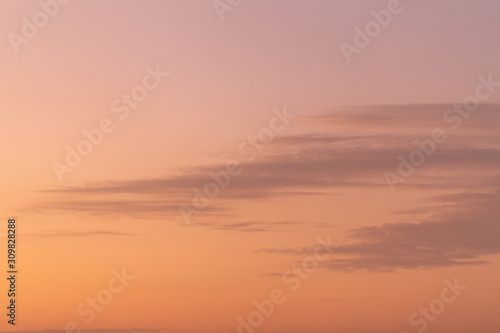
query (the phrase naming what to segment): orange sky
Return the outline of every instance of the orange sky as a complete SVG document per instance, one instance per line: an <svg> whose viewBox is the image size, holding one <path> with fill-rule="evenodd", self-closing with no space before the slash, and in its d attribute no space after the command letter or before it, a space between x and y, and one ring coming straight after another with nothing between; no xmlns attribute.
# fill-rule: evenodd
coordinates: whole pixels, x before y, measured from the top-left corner
<svg viewBox="0 0 500 333"><path fill-rule="evenodd" d="M81 329L97 333L234 332L291 333L430 332L443 333L498 332L500 229L498 220L500 95L498 3L488 1L400 1L401 10L348 64L340 47L342 42L355 45L356 29L374 20L372 11L386 10L392 1L240 1L121 1L0 1L1 58L0 67L1 174L1 217L18 219L18 290L17 325L8 325L3 312L0 332L60 332ZM47 22L30 38L24 36L26 20L31 21L47 7ZM443 302L443 290L455 280L468 287L450 303ZM418 156L424 160L407 176L398 171L401 162ZM442 304L446 307L430 321L418 311ZM279 291L269 317L254 304L268 304ZM6 271L6 226L2 235L2 270ZM6 279L0 285L3 304L8 304ZM432 138L436 129L446 136L440 143ZM399 179L390 185L387 180L388 172ZM13 45L13 33L26 41ZM427 155L415 140L431 151ZM331 243L322 247L318 237ZM88 300L97 299L94 311ZM81 157L68 157L68 149Z"/></svg>

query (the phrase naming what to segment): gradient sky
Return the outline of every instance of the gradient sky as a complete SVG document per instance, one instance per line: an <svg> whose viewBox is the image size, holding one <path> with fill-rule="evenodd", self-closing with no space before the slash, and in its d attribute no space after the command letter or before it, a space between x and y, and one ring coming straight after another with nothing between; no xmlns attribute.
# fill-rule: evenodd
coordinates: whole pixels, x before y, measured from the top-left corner
<svg viewBox="0 0 500 333"><path fill-rule="evenodd" d="M368 0L258 1L244 0L220 20L212 1L130 0L74 0L60 7L49 22L15 52L8 37L10 33L22 35L23 17L30 19L41 9L38 1L0 0L0 121L4 125L0 134L2 218L16 217L19 222L19 291L18 324L13 328L2 319L0 331L43 332L63 331L70 320L94 333L237 332L239 316L246 318L255 308L252 302L267 299L274 288L286 291L286 299L255 333L355 333L418 332L407 320L411 314L440 296L446 279L467 285L467 290L426 328L426 333L499 333L500 215L500 140L500 87L457 129L442 119L446 111L475 93L479 76L500 82L499 54L500 2L491 0L401 0L402 11L348 64L339 46L343 42L353 44L355 30L373 19L370 12L385 9L389 1ZM231 160L239 161L242 172L186 226L178 206L191 204L194 188L200 189ZM416 147L414 141L428 139L435 128L443 128L448 138L393 193L383 174L397 171L400 156L408 157ZM108 117L116 128L71 173L58 180L51 163L65 161L67 145L74 148L85 138L81 131L95 128ZM76 311L78 305L108 286L113 270L123 270L136 277L89 324ZM112 111L112 103L142 82L148 67L170 73L125 120ZM318 236L333 241L332 253L294 292L282 281L282 274L314 253ZM286 110L296 116L251 162L237 151L239 146L268 126L276 111ZM5 229L0 243L5 250Z"/></svg>

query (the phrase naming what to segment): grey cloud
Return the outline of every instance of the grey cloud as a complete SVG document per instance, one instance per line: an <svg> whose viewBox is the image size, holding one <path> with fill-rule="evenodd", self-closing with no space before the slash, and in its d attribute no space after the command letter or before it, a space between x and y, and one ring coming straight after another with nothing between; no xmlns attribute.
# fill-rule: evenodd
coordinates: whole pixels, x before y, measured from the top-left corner
<svg viewBox="0 0 500 333"><path fill-rule="evenodd" d="M341 135L335 132L324 134L303 134L276 138L260 158L252 163L241 162L242 173L232 177L231 182L202 212L202 219L208 221L216 217L233 216L233 202L245 200L269 200L278 196L319 195L338 193L344 187L359 187L388 188L383 174L387 171L396 172L399 163L398 155L407 156L415 147L414 140L428 138L422 134L411 134L404 125L399 133L371 135ZM179 220L179 204L191 205L194 188L202 189L204 185L211 181L210 172L218 172L225 169L225 164L194 166L165 177L125 180L113 180L70 187L51 188L40 191L44 199L25 209L29 211L60 213L86 212L96 214ZM473 192L479 188L488 189L494 184L500 184L500 176L497 171L500 160L500 143L497 132L477 131L473 133L463 133L458 131L450 133L448 140L438 148L402 187L446 190L457 192ZM436 125L442 124L442 119L436 116L445 105L408 105L395 106L357 107L339 111L344 120L350 118L370 124L370 119L377 119L377 123L383 123L398 127L400 122L411 128L428 127L430 131ZM468 121L487 126L500 123L499 105L484 105ZM270 230L269 226L254 224L239 225L234 221L234 225L218 223L214 227L226 230L259 231ZM338 115L330 113L309 118L321 121L337 119Z"/></svg>
<svg viewBox="0 0 500 333"><path fill-rule="evenodd" d="M478 265L491 263L484 257L500 254L500 227L499 210L500 198L499 193L466 193L447 196L438 196L435 200L452 202L453 210L446 209L441 211L436 219L418 223L404 222L357 228L346 232L347 242L332 249L334 253L331 258L323 263L324 267L333 270L349 271L358 269L374 271L391 271L399 269L431 268L449 266ZM300 255L312 254L313 248L308 247L272 249L261 249L260 253L276 253ZM481 205L474 205L479 198L487 198L480 201Z"/></svg>

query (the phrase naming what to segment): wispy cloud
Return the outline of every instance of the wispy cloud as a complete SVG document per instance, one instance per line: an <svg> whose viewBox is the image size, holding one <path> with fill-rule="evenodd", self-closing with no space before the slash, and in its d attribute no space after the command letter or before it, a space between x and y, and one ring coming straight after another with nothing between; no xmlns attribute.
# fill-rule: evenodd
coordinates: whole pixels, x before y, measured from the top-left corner
<svg viewBox="0 0 500 333"><path fill-rule="evenodd" d="M282 196L312 196L339 193L346 187L371 188L386 188L387 184L383 176L384 172L395 167L398 162L397 156L407 154L414 148L413 141L418 138L425 138L432 129L443 124L442 113L450 105L433 104L429 105L407 105L342 108L320 115L300 118L308 122L312 121L326 127L328 131L315 132L276 138L259 160L241 164L243 170L204 211L202 219L196 223L222 230L250 232L285 230L297 227L300 222L242 221L234 217L234 202L249 200L267 200ZM192 189L201 186L210 180L209 173L225 169L222 163L215 165L201 165L190 167L169 176L145 179L115 180L84 184L80 186L51 188L42 190L43 199L25 209L30 211L58 213L72 213L85 212L94 214L178 220L178 204L192 201ZM453 133L428 161L406 183L399 185L408 189L434 189L445 190L471 203L482 205L484 196L496 192L495 184L500 184L500 174L497 167L500 163L500 144L496 127L500 122L500 105L483 105L467 121L467 127ZM360 135L359 127L355 134L345 130L337 131L337 127L353 123L366 125L370 132ZM457 264L461 262L452 257L447 257L442 263ZM348 266L355 258L345 262L337 262L338 267ZM376 251L376 244L371 244L370 250Z"/></svg>
<svg viewBox="0 0 500 333"><path fill-rule="evenodd" d="M347 232L347 243L331 249L336 253L331 259L323 263L324 267L333 270L343 270L347 271L361 269L375 271L391 271L397 269L432 268L445 266L476 265L489 263L487 256L500 254L500 191L489 193L468 193L434 197L435 202L445 204L436 208L437 219L416 223L404 222L357 228ZM306 246L298 248L272 249L263 249L258 252L270 253L301 254L308 253L312 250Z"/></svg>

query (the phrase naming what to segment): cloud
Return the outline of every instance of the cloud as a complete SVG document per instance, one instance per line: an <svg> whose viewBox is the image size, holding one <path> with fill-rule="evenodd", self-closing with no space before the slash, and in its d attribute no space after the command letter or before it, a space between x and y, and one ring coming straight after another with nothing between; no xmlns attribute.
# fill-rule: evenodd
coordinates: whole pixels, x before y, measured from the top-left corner
<svg viewBox="0 0 500 333"><path fill-rule="evenodd" d="M317 124L339 126L351 126L359 129L360 127L367 128L373 131L377 129L384 129L384 134L388 128L409 131L413 133L417 133L435 127L445 127L451 125L444 120L444 114L453 107L453 103L448 104L425 104L391 105L358 106L342 107L338 107L322 114L304 117L305 120ZM500 105L496 104L485 104L480 105L476 111L468 118L463 121L464 128L475 130L479 129L484 132L485 130L495 132L500 125L500 118L498 114L500 110Z"/></svg>
<svg viewBox="0 0 500 333"><path fill-rule="evenodd" d="M294 232L299 228L303 233L305 228L321 229L322 228L327 229L331 228L331 225L326 223L307 222L289 221L248 221L238 222L228 218L228 221L222 222L217 220L205 222L203 221L197 222L198 225L219 230L235 231L242 232Z"/></svg>
<svg viewBox="0 0 500 333"><path fill-rule="evenodd" d="M297 145L294 151L287 154L269 156L262 161L251 164L242 164L242 174L233 177L229 186L221 191L221 195L214 201L222 205L228 201L255 199L263 199L283 195L321 195L339 187L355 186L360 187L387 187L383 173L388 170L395 171L399 162L397 158L400 155L407 156L414 146L398 147L386 138L377 142L373 138L348 140L343 144L324 144L308 147L311 137L302 137L302 144ZM50 197L51 201L43 201L31 207L32 210L53 211L84 211L100 214L130 215L131 213L164 216L178 213L178 204L190 202L193 196L193 188L201 188L211 180L209 172L223 170L223 165L210 168L201 166L196 172L172 177L138 180L112 181L105 183L50 189L43 192L46 197ZM487 176L496 176L496 165L500 164L500 148L480 148L472 147L472 143L467 147L442 147L429 160L404 186L420 188L436 187L445 188L472 187ZM204 212L209 213L223 208L211 204ZM377 147L378 143L386 147ZM474 171L481 169L481 174ZM296 137L292 140L300 140Z"/></svg>
<svg viewBox="0 0 500 333"><path fill-rule="evenodd" d="M250 232L284 230L297 226L260 221L242 221L235 218L235 203L247 201L268 200L283 196L316 196L337 194L347 187L388 189L384 175L386 171L396 172L399 163L398 156L407 156L415 147L415 139L427 139L434 128L448 126L443 122L442 113L451 105L430 104L424 105L371 106L339 109L320 115L306 117L306 121L324 125L332 130L279 137L274 140L258 159L250 163L236 153L228 158L240 161L242 173L232 178L230 184L203 210L198 224L212 227L217 229ZM40 191L43 198L25 210L40 213L81 213L107 215L179 221L179 204L190 205L194 195L193 188L202 189L204 185L211 181L210 172L219 172L225 169L225 163L211 165L196 165L164 177L143 179L113 180L84 184L77 186L51 188ZM477 192L494 191L494 184L500 184L500 175L497 170L500 163L500 142L497 129L489 132L490 127L500 124L500 105L484 105L469 118L463 121L465 125L472 124L472 130L447 132L448 138L405 183L397 186L408 189L433 189L446 190L462 196L477 196ZM359 126L347 131L336 131L337 127L346 124ZM482 200L478 197L475 204L480 205ZM369 133L363 130L365 125L370 129Z"/></svg>
<svg viewBox="0 0 500 333"><path fill-rule="evenodd" d="M356 228L347 232L347 242L332 249L334 253L331 258L323 263L324 267L332 270L349 271L353 270L388 271L400 269L432 268L448 266L480 265L490 263L485 257L500 254L500 191L492 193L466 193L434 197L435 202L449 204L444 206L438 207L436 219L417 223L403 222ZM301 247L297 248L273 249L262 249L258 252L303 255L312 253L314 249L310 247Z"/></svg>

